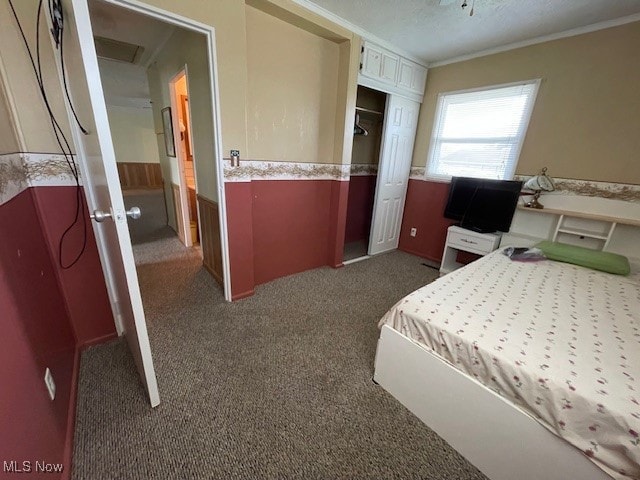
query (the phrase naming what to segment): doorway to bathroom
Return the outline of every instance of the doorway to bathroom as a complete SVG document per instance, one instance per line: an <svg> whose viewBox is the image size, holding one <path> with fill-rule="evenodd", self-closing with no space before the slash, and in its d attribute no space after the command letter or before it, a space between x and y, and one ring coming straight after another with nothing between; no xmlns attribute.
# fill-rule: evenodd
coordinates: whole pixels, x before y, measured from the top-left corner
<svg viewBox="0 0 640 480"><path fill-rule="evenodd" d="M187 67L186 65L169 81L169 87L171 102L171 108L175 142L175 148L179 177L179 184L172 184L174 207L179 238L187 247L199 245L199 222L198 217L196 173L193 151L191 115L190 111Z"/></svg>

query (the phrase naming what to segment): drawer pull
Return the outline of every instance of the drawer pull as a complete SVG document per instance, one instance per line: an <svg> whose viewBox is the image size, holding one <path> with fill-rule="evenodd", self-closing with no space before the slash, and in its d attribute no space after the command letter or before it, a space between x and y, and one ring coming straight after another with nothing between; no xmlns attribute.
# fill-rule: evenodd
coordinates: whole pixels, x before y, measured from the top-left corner
<svg viewBox="0 0 640 480"><path fill-rule="evenodd" d="M475 244L473 245L477 244L477 242L465 239L466 238L462 238L461 240L460 238L460 241L466 243L471 244Z"/></svg>

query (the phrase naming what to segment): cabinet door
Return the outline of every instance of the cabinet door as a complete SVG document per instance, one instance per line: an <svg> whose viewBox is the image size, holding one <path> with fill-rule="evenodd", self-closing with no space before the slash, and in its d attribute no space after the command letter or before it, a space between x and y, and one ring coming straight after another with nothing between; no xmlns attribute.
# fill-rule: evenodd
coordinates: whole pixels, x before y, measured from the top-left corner
<svg viewBox="0 0 640 480"><path fill-rule="evenodd" d="M373 44L365 42L363 48L361 73L366 76L391 85L396 85L397 76L401 58L397 55Z"/></svg>
<svg viewBox="0 0 640 480"><path fill-rule="evenodd" d="M393 85L396 85L400 61L400 57L392 53L382 50L382 64L380 74L380 80Z"/></svg>
<svg viewBox="0 0 640 480"><path fill-rule="evenodd" d="M413 90L412 85L414 84L415 68L416 65L404 59L401 59L397 83L399 87Z"/></svg>
<svg viewBox="0 0 640 480"><path fill-rule="evenodd" d="M408 60L401 58L397 84L400 87L405 88L420 95L424 94L427 70L422 66Z"/></svg>
<svg viewBox="0 0 640 480"><path fill-rule="evenodd" d="M427 75L427 69L420 65L414 64L414 67L412 76L412 80L410 89L415 92L421 95L425 94L425 90Z"/></svg>
<svg viewBox="0 0 640 480"><path fill-rule="evenodd" d="M380 78L382 63L382 50L368 43L365 43L363 48L362 61L361 73L366 76L376 79Z"/></svg>

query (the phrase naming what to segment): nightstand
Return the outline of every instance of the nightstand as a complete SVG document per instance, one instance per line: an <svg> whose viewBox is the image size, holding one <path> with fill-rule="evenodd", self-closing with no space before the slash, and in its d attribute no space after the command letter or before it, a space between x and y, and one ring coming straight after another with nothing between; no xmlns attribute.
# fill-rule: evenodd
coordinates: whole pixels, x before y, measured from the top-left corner
<svg viewBox="0 0 640 480"><path fill-rule="evenodd" d="M440 270L440 275L444 275L464 265L457 262L456 258L459 251L463 251L481 255L485 255L497 249L500 243L501 233L479 233L456 226L450 226L447 232L447 238L443 254Z"/></svg>

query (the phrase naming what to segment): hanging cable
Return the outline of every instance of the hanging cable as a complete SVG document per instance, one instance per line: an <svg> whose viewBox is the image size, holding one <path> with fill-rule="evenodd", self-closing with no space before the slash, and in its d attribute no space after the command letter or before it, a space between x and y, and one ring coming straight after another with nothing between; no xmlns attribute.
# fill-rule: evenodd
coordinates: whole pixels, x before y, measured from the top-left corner
<svg viewBox="0 0 640 480"><path fill-rule="evenodd" d="M58 261L61 269L69 269L77 263L86 249L87 241L87 227L86 216L82 213L85 205L79 179L78 168L75 162L69 142L54 114L47 96L43 78L40 54L40 23L43 0L39 0L36 18L36 55L35 59L12 1L8 0L12 13L20 32L23 42L28 54L41 96L47 110L55 138L75 181L76 193L75 197L76 205L74 219L60 237L58 252ZM81 219L83 236L81 248L71 262L64 264L63 257L64 243L67 236ZM62 21L55 21L51 31L57 44L61 42L63 30ZM53 4L58 3L54 0L49 0L49 11L53 18L55 9ZM61 67L64 73L64 65L61 58ZM78 122L79 128L83 127ZM59 8L60 16L62 10Z"/></svg>
<svg viewBox="0 0 640 480"><path fill-rule="evenodd" d="M63 84L64 89L67 100L76 122L81 131L84 135L88 135L88 131L85 129L80 121L72 101L68 90L64 60L64 19L62 7L60 0L48 0L50 11L52 11L54 15L54 26L52 29L52 34L53 34L60 51L60 60Z"/></svg>

